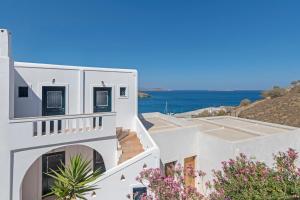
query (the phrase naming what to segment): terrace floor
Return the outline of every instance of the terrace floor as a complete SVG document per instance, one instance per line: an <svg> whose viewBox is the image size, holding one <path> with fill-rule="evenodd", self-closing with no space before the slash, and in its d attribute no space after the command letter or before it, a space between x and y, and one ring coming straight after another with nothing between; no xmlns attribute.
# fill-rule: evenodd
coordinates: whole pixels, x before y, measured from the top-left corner
<svg viewBox="0 0 300 200"><path fill-rule="evenodd" d="M141 120L145 127L150 133L159 132L163 132L167 130L186 127L195 126L198 128L199 132L226 140L235 142L236 141L254 138L272 134L285 133L297 129L297 128L288 126L284 126L276 124L268 123L257 121L239 118L228 116L217 117L197 118L177 118L172 116L168 116L160 113L148 113L142 115Z"/></svg>

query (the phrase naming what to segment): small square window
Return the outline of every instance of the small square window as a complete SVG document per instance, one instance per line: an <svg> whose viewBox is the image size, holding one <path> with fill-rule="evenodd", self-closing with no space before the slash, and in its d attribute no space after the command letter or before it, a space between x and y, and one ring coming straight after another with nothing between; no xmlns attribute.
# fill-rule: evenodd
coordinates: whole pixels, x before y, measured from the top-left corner
<svg viewBox="0 0 300 200"><path fill-rule="evenodd" d="M120 87L120 97L127 97L127 90L126 92L127 88L125 87Z"/></svg>
<svg viewBox="0 0 300 200"><path fill-rule="evenodd" d="M18 90L18 97L23 98L28 97L28 87L19 87Z"/></svg>
<svg viewBox="0 0 300 200"><path fill-rule="evenodd" d="M132 197L133 195L133 200L137 200L144 199L141 197L146 194L147 196L147 188L145 187L135 187L134 189L133 187L133 192Z"/></svg>

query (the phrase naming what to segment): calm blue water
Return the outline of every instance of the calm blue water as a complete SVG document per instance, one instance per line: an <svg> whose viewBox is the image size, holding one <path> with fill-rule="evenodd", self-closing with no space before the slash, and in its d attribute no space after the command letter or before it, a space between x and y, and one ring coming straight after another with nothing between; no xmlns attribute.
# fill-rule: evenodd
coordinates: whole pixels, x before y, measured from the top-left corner
<svg viewBox="0 0 300 200"><path fill-rule="evenodd" d="M261 91L149 91L145 93L151 94L151 98L139 99L139 113L152 112L160 112L164 113L166 101L168 102L168 112L177 113L185 112L203 108L207 107L230 106L234 106L239 105L240 101L247 98L253 101L257 100L261 98Z"/></svg>

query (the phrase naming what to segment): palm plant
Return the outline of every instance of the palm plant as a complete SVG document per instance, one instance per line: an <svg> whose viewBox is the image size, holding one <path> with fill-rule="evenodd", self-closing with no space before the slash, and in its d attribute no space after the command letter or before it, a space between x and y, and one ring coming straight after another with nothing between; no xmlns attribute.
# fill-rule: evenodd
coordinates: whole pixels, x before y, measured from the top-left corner
<svg viewBox="0 0 300 200"><path fill-rule="evenodd" d="M95 185L95 180L100 177L101 173L100 169L92 171L91 165L91 161L83 159L81 155L77 155L70 158L70 164L66 166L63 163L61 168L56 171L52 170L46 174L54 179L53 185L51 188L51 192L44 196L55 195L57 200L73 200L77 199L87 200L85 196L87 193L99 189Z"/></svg>

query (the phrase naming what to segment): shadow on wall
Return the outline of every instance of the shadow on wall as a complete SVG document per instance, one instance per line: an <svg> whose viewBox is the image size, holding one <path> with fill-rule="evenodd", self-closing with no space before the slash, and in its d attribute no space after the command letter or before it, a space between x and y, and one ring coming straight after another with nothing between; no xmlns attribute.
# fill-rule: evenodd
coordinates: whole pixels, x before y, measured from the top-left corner
<svg viewBox="0 0 300 200"><path fill-rule="evenodd" d="M36 93L33 89L33 85L29 85L26 82L19 73L19 72L15 70L15 81L14 110L14 116L15 118L28 117L34 117L41 116L42 114L42 99ZM20 97L19 95L19 91L20 87L27 87L28 89L28 95L24 97ZM35 76L34 74L31 76Z"/></svg>
<svg viewBox="0 0 300 200"><path fill-rule="evenodd" d="M31 165L27 170L24 176L22 182L20 186L20 195L22 200L42 199L46 200L41 196L49 193L53 184L54 179L47 175L51 170L50 169L56 170L58 167L62 167L62 163L68 166L70 161L70 158L76 155L81 155L85 160L91 161L90 168L93 170L100 169L103 174L106 170L105 161L101 154L94 149L88 146L84 145L70 145L65 147L56 148L42 155L34 161ZM53 196L45 199L49 200L53 198Z"/></svg>
<svg viewBox="0 0 300 200"><path fill-rule="evenodd" d="M154 124L148 121L144 118L142 114L139 114L138 116L145 128L148 130L152 127L154 126Z"/></svg>

